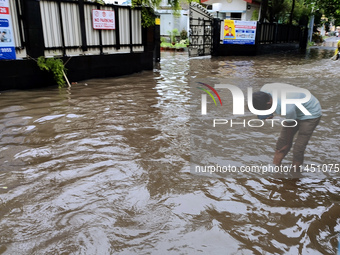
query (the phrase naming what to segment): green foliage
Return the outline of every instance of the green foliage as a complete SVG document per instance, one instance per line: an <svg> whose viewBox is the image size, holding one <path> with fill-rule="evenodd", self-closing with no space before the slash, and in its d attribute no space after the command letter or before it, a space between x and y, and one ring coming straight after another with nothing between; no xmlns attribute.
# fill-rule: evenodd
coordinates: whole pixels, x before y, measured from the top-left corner
<svg viewBox="0 0 340 255"><path fill-rule="evenodd" d="M184 45L188 45L189 43L189 39L187 38L188 39L181 40L179 43L179 44Z"/></svg>
<svg viewBox="0 0 340 255"><path fill-rule="evenodd" d="M306 4L304 1L300 0L296 0L295 6L293 14L293 24L295 25L299 24L299 21L304 18L308 19L311 15L311 6Z"/></svg>
<svg viewBox="0 0 340 255"><path fill-rule="evenodd" d="M323 10L326 17L331 17L335 16L340 15L340 0L313 0L315 1L311 1L316 5L318 9L322 9Z"/></svg>
<svg viewBox="0 0 340 255"><path fill-rule="evenodd" d="M318 11L314 12L314 22L317 27L321 26L322 22L321 20L323 13L323 11L317 10Z"/></svg>
<svg viewBox="0 0 340 255"><path fill-rule="evenodd" d="M271 22L277 22L284 23L286 22L287 14L289 14L290 8L288 1L282 0L269 0L269 4L268 8L269 10L268 17Z"/></svg>
<svg viewBox="0 0 340 255"><path fill-rule="evenodd" d="M142 21L142 25L143 27L147 27L154 26L155 24L155 18L156 18L154 10L156 8L160 6L161 0L132 0L131 2L132 8L139 7L141 8Z"/></svg>
<svg viewBox="0 0 340 255"><path fill-rule="evenodd" d="M257 21L259 16L259 11L256 9L255 9L252 14L251 20L253 21Z"/></svg>
<svg viewBox="0 0 340 255"><path fill-rule="evenodd" d="M318 33L313 33L312 37L312 41L316 43L322 43L324 40L322 36Z"/></svg>
<svg viewBox="0 0 340 255"><path fill-rule="evenodd" d="M174 12L172 13L176 16L180 16L180 15L179 11L181 10L180 1L181 0L168 0L168 4L169 3L171 7Z"/></svg>
<svg viewBox="0 0 340 255"><path fill-rule="evenodd" d="M142 26L145 27L153 26L155 23L155 13L154 9L159 7L162 0L132 0L131 4L133 8L137 7L141 7L142 9ZM173 9L175 15L179 15L179 10L181 9L180 4L180 0L169 0L169 4L171 5L172 11Z"/></svg>
<svg viewBox="0 0 340 255"><path fill-rule="evenodd" d="M142 10L141 8L142 21L142 25L145 29L147 27L154 26L155 24L155 20L156 16L155 15L154 10L153 8L149 8L145 6L141 6Z"/></svg>
<svg viewBox="0 0 340 255"><path fill-rule="evenodd" d="M335 19L334 24L336 26L340 26L340 14L332 17Z"/></svg>
<svg viewBox="0 0 340 255"><path fill-rule="evenodd" d="M315 23L318 26L322 25L323 22L320 20L321 18L320 14L324 14L326 18L330 19L328 20L333 20L335 26L339 26L340 24L340 0L305 0L306 2L309 6L313 6L314 11L313 15L319 15L319 16Z"/></svg>
<svg viewBox="0 0 340 255"><path fill-rule="evenodd" d="M53 73L54 79L58 85L60 87L58 88L64 87L65 83L63 71L64 73L66 70L64 66L63 62L61 59L53 58L46 58L42 56L41 55L38 59L37 63L40 69L43 70L48 71Z"/></svg>
<svg viewBox="0 0 340 255"><path fill-rule="evenodd" d="M308 41L307 44L308 47L314 46L314 42L312 42Z"/></svg>
<svg viewBox="0 0 340 255"><path fill-rule="evenodd" d="M176 28L172 30L172 42L175 42L176 44L176 36L180 35L179 34L178 29L177 30Z"/></svg>
<svg viewBox="0 0 340 255"><path fill-rule="evenodd" d="M331 23L327 22L325 24L325 31L328 32L330 31L330 24Z"/></svg>
<svg viewBox="0 0 340 255"><path fill-rule="evenodd" d="M173 31L168 31L169 35L170 35L170 39L171 43L176 43L176 36L180 35L179 34L178 29L174 28L176 29L171 30Z"/></svg>
<svg viewBox="0 0 340 255"><path fill-rule="evenodd" d="M162 43L166 42L166 38L165 37L161 37L160 39L161 43Z"/></svg>
<svg viewBox="0 0 340 255"><path fill-rule="evenodd" d="M311 9L312 5L306 3L306 0L263 0L262 3L261 19L264 19L270 22L276 22L286 24L290 24L290 18L292 10L293 4L294 2L294 6L292 16L292 23L296 25L299 24L300 20L303 18L309 17L311 14Z"/></svg>
<svg viewBox="0 0 340 255"><path fill-rule="evenodd" d="M186 48L188 44L186 40L184 40L179 43L174 44L165 42L161 43L160 47L165 48L173 48L177 49L182 48Z"/></svg>
<svg viewBox="0 0 340 255"><path fill-rule="evenodd" d="M186 40L188 38L187 33L187 32L184 28L180 33L180 39L182 40Z"/></svg>
<svg viewBox="0 0 340 255"><path fill-rule="evenodd" d="M176 28L172 30L172 34L175 36L178 36L179 34L178 28L177 30Z"/></svg>

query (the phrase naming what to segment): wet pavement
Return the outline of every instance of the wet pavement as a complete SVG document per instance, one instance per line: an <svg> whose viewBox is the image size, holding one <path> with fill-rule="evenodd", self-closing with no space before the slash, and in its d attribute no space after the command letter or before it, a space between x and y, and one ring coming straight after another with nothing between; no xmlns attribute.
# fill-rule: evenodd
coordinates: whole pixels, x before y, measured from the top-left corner
<svg viewBox="0 0 340 255"><path fill-rule="evenodd" d="M340 37L333 36L331 37L326 37L322 43L319 43L309 48L316 49L318 48L322 49L333 50L337 47L337 44L340 39Z"/></svg>

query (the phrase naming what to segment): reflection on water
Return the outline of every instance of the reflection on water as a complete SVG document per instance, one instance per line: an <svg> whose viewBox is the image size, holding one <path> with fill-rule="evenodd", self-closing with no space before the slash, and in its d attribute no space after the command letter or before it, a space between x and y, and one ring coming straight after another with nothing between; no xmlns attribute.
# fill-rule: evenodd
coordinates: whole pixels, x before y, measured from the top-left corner
<svg viewBox="0 0 340 255"><path fill-rule="evenodd" d="M190 151L189 138L190 79L211 78L223 80L226 76L268 78L287 77L306 78L322 103L325 116L331 119L331 123L323 122L305 158L339 159L339 142L327 140L328 135L339 138L338 131L340 113L337 86L325 83L323 77L340 78L339 62L329 61L332 51L310 50L306 55L291 53L250 57L227 57L190 59L184 54L163 53L161 65L156 71L109 79L97 79L79 83L68 90L49 89L30 91L1 92L0 99L0 254L246 254L335 254L337 245L337 234L340 230L340 186L337 179L311 180L247 179L203 178L191 174L189 170ZM229 146L241 146L235 138ZM241 151L237 160L243 161Z"/></svg>

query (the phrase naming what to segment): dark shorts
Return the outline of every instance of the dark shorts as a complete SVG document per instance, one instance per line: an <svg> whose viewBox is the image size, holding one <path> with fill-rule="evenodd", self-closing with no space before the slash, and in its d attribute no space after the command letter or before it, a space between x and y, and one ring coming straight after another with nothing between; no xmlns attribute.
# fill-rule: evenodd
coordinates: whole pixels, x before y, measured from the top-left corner
<svg viewBox="0 0 340 255"><path fill-rule="evenodd" d="M286 135L286 129L289 128L295 129L293 131L294 136L298 131L298 134L295 142L293 146L293 161L302 163L304 159L304 153L307 145L311 137L313 132L318 124L321 118L322 117L317 117L319 118L304 120L297 120L298 124L296 127L284 127L282 128L280 136L276 144L276 150L280 149L287 144Z"/></svg>

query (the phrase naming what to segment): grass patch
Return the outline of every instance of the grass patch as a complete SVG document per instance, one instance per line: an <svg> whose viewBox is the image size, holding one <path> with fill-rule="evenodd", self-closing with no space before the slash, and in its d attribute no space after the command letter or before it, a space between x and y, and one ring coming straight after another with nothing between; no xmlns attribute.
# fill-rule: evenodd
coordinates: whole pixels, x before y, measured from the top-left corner
<svg viewBox="0 0 340 255"><path fill-rule="evenodd" d="M163 48L173 48L177 49L181 48L185 48L188 46L185 44L177 43L174 45L171 44L173 43L162 42L160 46Z"/></svg>

